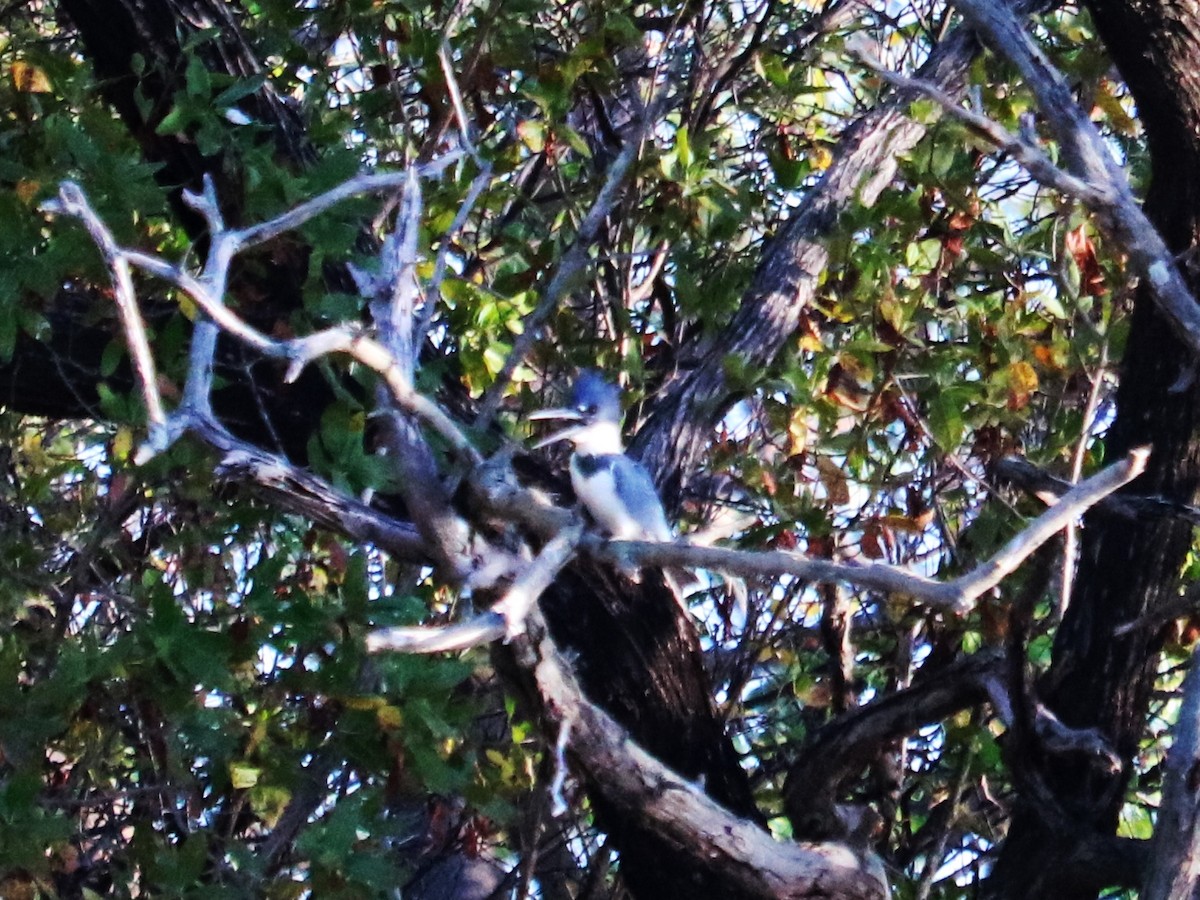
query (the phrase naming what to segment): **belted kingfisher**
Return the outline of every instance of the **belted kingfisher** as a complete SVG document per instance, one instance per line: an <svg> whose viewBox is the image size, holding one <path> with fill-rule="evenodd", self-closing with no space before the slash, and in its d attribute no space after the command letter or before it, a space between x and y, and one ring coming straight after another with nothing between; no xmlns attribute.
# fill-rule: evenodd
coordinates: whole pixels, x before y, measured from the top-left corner
<svg viewBox="0 0 1200 900"><path fill-rule="evenodd" d="M593 370L585 370L579 375L572 388L569 407L533 412L529 418L565 420L572 424L537 443L537 449L567 438L575 447L570 462L570 477L576 496L594 520L615 539L623 540L672 541L672 532L654 485L646 469L623 452L620 428L621 413L618 389Z"/></svg>

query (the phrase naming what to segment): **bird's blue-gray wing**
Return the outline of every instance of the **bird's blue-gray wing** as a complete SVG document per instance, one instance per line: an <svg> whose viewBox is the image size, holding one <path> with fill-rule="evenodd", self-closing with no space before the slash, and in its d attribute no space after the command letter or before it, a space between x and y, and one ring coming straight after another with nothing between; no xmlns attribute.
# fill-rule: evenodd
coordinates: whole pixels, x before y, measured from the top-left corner
<svg viewBox="0 0 1200 900"><path fill-rule="evenodd" d="M611 469L617 491L622 496L630 513L641 525L645 538L649 540L668 541L672 539L672 533L655 487L647 471L638 463L624 455L613 458Z"/></svg>

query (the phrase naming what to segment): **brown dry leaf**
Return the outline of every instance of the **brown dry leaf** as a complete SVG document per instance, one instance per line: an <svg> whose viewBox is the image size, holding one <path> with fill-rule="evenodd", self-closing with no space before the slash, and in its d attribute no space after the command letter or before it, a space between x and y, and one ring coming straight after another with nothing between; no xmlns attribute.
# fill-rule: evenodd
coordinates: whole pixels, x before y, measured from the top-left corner
<svg viewBox="0 0 1200 900"><path fill-rule="evenodd" d="M1092 240L1087 236L1085 223L1065 234L1064 244L1066 251L1072 255L1080 274L1080 292L1093 297L1103 296L1106 292L1104 278Z"/></svg>
<svg viewBox="0 0 1200 900"><path fill-rule="evenodd" d="M20 179L15 186L15 192L19 200L26 205L30 205L35 198L41 187L41 181L26 179Z"/></svg>
<svg viewBox="0 0 1200 900"><path fill-rule="evenodd" d="M885 526L893 530L913 534L923 533L934 517L934 510L930 508L915 516L910 516L899 514L889 514L881 517L880 522Z"/></svg>
<svg viewBox="0 0 1200 900"><path fill-rule="evenodd" d="M839 405L856 412L864 412L868 410L871 404L872 395L870 391L860 385L856 378L841 362L834 364L830 369L825 390L826 396Z"/></svg>
<svg viewBox="0 0 1200 900"><path fill-rule="evenodd" d="M823 709L830 705L832 698L832 690L826 682L814 682L807 685L796 685L796 697L805 707Z"/></svg>
<svg viewBox="0 0 1200 900"><path fill-rule="evenodd" d="M860 548L864 556L870 559L881 559L886 555L881 541L882 529L878 523L871 523L864 528L860 544Z"/></svg>
<svg viewBox="0 0 1200 900"><path fill-rule="evenodd" d="M824 486L831 501L836 505L842 505L850 502L850 493L846 476L839 466L830 457L817 457L816 464L822 485Z"/></svg>
<svg viewBox="0 0 1200 900"><path fill-rule="evenodd" d="M801 351L816 352L821 351L824 347L824 341L817 322L813 316L807 315L802 318L799 327L799 336L798 344Z"/></svg>
<svg viewBox="0 0 1200 900"><path fill-rule="evenodd" d="M764 467L761 471L761 478L764 489L769 496L775 496L778 490L778 484L771 470Z"/></svg>
<svg viewBox="0 0 1200 900"><path fill-rule="evenodd" d="M1033 348L1033 354L1038 363L1047 369L1060 370L1064 368L1061 351L1049 344L1036 344Z"/></svg>

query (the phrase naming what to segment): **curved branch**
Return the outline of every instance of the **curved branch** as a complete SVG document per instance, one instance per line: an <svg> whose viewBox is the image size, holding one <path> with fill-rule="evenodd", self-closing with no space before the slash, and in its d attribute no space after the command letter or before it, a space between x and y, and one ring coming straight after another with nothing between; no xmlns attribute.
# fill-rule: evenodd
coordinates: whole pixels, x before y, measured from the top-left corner
<svg viewBox="0 0 1200 900"><path fill-rule="evenodd" d="M883 744L913 732L921 726L942 720L960 710L989 700L987 683L1003 674L1004 654L1002 650L992 649L958 660L915 685L867 706L856 709L832 721L822 729L797 763L789 770L783 791L784 807L796 834L815 839L840 836L843 830L835 806L840 783L870 762Z"/></svg>
<svg viewBox="0 0 1200 900"><path fill-rule="evenodd" d="M860 856L845 845L834 843L782 843L750 821L732 815L705 794L703 788L680 777L638 746L614 720L586 699L569 666L535 614L530 621L532 640L523 646L548 711L559 724L570 723L570 755L578 767L605 784L609 798L645 818L658 834L713 869L729 882L731 893L748 898L843 898L847 900L878 900L889 895L881 864L874 857Z"/></svg>

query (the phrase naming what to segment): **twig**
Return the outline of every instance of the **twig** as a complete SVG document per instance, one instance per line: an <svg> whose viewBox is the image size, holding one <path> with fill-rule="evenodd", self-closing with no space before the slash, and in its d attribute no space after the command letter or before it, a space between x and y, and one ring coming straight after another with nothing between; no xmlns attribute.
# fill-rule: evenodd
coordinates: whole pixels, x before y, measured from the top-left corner
<svg viewBox="0 0 1200 900"><path fill-rule="evenodd" d="M1010 132L999 124L983 115L961 105L956 98L929 81L908 77L890 70L859 47L851 51L857 61L893 86L903 90L924 94L939 104L944 111L1020 163L1037 181L1075 198L1088 205L1111 203L1113 198L1104 188L1083 180L1061 169L1037 146Z"/></svg>
<svg viewBox="0 0 1200 900"><path fill-rule="evenodd" d="M1182 897L1192 897L1200 880L1200 807L1197 784L1197 761L1200 757L1200 651L1193 654L1190 669L1183 683L1183 697L1177 721L1172 732L1172 746L1168 752L1162 789L1162 799L1152 844L1152 858L1143 883L1143 897L1147 900L1171 900Z"/></svg>
<svg viewBox="0 0 1200 900"><path fill-rule="evenodd" d="M525 359L541 335L541 328L588 263L588 253L623 190L630 170L640 155L644 139L653 126L659 104L652 104L643 113L621 151L609 166L605 180L592 206L579 228L575 239L562 257L537 306L522 322L522 329L495 380L482 399L475 421L475 428L484 429L494 418L515 370Z"/></svg>
<svg viewBox="0 0 1200 900"><path fill-rule="evenodd" d="M409 176L407 171L400 172L361 175L351 179L310 200L305 202L273 219L238 231L227 232L228 238L238 251L264 242L299 227L313 218L345 200L364 195L384 192L403 188ZM417 167L418 175L423 178L434 177L463 157L463 151L454 151Z"/></svg>
<svg viewBox="0 0 1200 900"><path fill-rule="evenodd" d="M1113 629L1113 637L1122 637L1137 631L1160 628L1167 623L1182 616L1195 613L1200 605L1200 582L1193 582L1184 593L1153 606L1142 615Z"/></svg>
<svg viewBox="0 0 1200 900"><path fill-rule="evenodd" d="M744 576L775 576L786 573L816 583L841 582L890 594L907 595L930 606L960 613L968 611L976 599L997 585L1034 551L1089 508L1142 473L1150 451L1146 447L1132 450L1125 459L1094 475L1063 495L1059 502L1030 523L992 557L966 574L942 583L897 567L873 563L863 564L839 563L786 551L751 552L719 548L692 546L684 543L618 542L592 544L599 551L622 561L655 566L684 566L720 570Z"/></svg>
<svg viewBox="0 0 1200 900"><path fill-rule="evenodd" d="M1036 519L1011 540L985 564L949 583L957 586L965 602L969 602L993 587L1008 574L1015 570L1025 558L1093 505L1139 476L1145 469L1150 452L1149 447L1140 447L1130 451L1122 461L1115 463L1079 484L1063 495L1059 502Z"/></svg>
<svg viewBox="0 0 1200 900"><path fill-rule="evenodd" d="M1100 357L1095 376L1090 386L1082 418L1082 432L1072 453L1071 484L1077 483L1081 478L1085 456L1106 373L1108 358L1108 340L1103 340L1100 347ZM1073 522L1066 527L1061 564L1060 592L1057 607L1057 614L1060 620L1070 604L1075 569L1079 550L1078 525Z"/></svg>
<svg viewBox="0 0 1200 900"><path fill-rule="evenodd" d="M81 187L74 182L64 181L60 186L58 198L46 201L42 207L46 212L69 215L81 221L100 250L113 275L115 298L151 428L165 426L166 415L158 388L156 369L142 318L138 307L128 259L116 242L114 236L92 207Z"/></svg>
<svg viewBox="0 0 1200 900"><path fill-rule="evenodd" d="M551 801L550 814L556 818L567 813L569 807L563 795L563 790L569 770L566 758L566 752L574 719L569 711L565 711L559 723L559 731L554 748L554 774L548 789Z"/></svg>
<svg viewBox="0 0 1200 900"><path fill-rule="evenodd" d="M472 209L485 188L491 183L492 169L491 162L485 162L473 181L448 231L443 235L439 245L433 274L426 289L426 297L421 319L414 338L414 344L418 347L423 345L432 324L446 271L453 237L463 229Z"/></svg>

